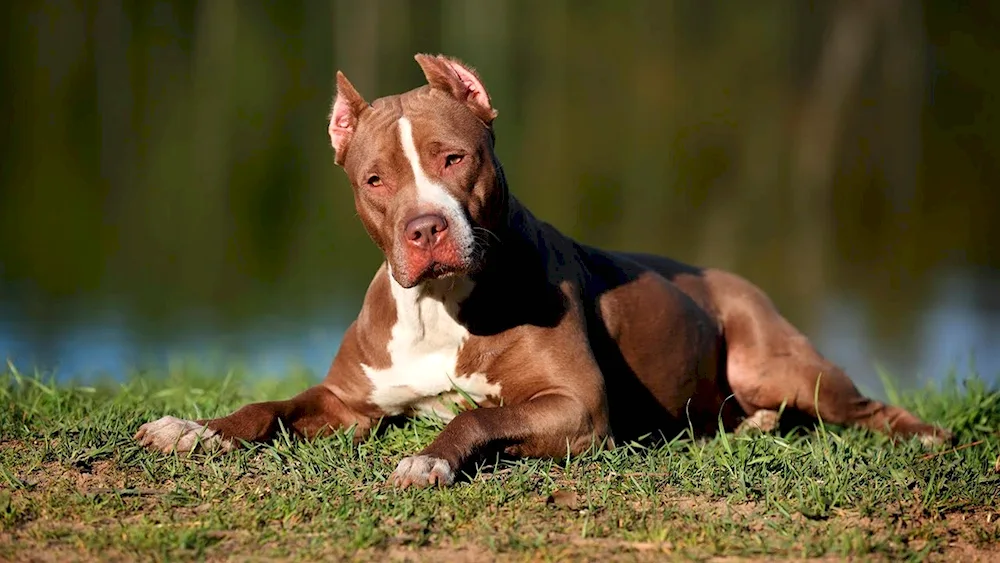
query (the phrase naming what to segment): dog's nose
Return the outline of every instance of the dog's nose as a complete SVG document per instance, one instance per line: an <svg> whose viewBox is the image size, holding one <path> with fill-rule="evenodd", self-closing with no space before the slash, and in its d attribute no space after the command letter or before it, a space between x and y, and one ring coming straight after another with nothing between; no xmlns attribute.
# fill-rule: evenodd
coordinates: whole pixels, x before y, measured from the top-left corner
<svg viewBox="0 0 1000 563"><path fill-rule="evenodd" d="M409 221L405 228L406 237L409 244L422 249L428 249L439 243L448 227L447 222L443 216L436 214L426 214L417 217Z"/></svg>

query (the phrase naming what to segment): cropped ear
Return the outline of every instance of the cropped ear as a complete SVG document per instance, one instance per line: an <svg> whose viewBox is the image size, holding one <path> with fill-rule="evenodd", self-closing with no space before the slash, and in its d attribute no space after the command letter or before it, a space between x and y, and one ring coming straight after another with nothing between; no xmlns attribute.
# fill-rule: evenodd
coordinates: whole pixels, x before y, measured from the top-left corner
<svg viewBox="0 0 1000 563"><path fill-rule="evenodd" d="M332 107L328 129L332 147L335 151L335 163L342 166L349 143L355 132L362 112L368 107L367 103L356 90L342 72L338 71L336 76L337 84L337 93Z"/></svg>
<svg viewBox="0 0 1000 563"><path fill-rule="evenodd" d="M474 69L456 59L440 55L417 54L414 58L421 67L429 84L433 88L445 91L464 104L489 126L496 117L498 112L492 107L489 95Z"/></svg>

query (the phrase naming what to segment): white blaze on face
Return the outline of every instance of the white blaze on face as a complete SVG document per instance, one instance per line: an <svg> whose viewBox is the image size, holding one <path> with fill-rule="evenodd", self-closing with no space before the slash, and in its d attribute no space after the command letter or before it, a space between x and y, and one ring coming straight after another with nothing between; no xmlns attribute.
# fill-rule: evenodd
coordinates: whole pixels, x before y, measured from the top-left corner
<svg viewBox="0 0 1000 563"><path fill-rule="evenodd" d="M448 222L450 235L462 255L467 258L471 252L473 240L473 235L471 227L460 204L448 191L445 187L429 178L423 170L414 140L412 126L408 118L402 116L398 121L401 145L404 153L411 166L414 176L419 201L422 205L427 206L429 211L440 213Z"/></svg>

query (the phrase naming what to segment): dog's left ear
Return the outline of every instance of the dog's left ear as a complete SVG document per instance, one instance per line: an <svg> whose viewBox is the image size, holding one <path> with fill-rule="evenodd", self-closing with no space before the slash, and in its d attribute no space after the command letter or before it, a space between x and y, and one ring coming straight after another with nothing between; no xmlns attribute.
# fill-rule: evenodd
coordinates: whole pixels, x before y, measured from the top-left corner
<svg viewBox="0 0 1000 563"><path fill-rule="evenodd" d="M430 86L449 93L459 101L465 104L482 120L490 126L498 113L492 106L490 98L483 84L474 69L456 59L440 55L417 54L414 58L421 67Z"/></svg>

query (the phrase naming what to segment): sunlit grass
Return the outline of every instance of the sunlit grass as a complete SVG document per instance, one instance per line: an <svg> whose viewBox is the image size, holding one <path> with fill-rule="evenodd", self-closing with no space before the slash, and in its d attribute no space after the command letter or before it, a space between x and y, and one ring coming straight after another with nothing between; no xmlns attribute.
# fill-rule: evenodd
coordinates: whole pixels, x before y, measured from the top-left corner
<svg viewBox="0 0 1000 563"><path fill-rule="evenodd" d="M404 556L413 559L648 559L723 555L805 557L830 555L884 558L952 558L991 550L999 538L1000 476L993 468L1000 454L1000 393L976 378L911 392L889 389L887 393L922 416L955 430L960 444L982 442L954 451L927 452L914 442L896 443L863 431L826 427L780 436L723 436L708 440L680 438L652 449L635 444L572 459L501 461L469 469L467 479L451 489L396 491L384 484L399 458L425 446L442 426L426 419L388 430L355 446L347 432L307 443L288 439L223 456L158 455L138 448L131 438L140 423L168 414L192 418L225 414L250 400L288 397L312 381L304 372L282 380L250 379L236 372L218 375L200 372L192 365L178 364L163 373L139 373L123 381L81 387L9 369L0 376L0 559L273 559L375 559ZM546 502L557 489L568 493Z"/></svg>

